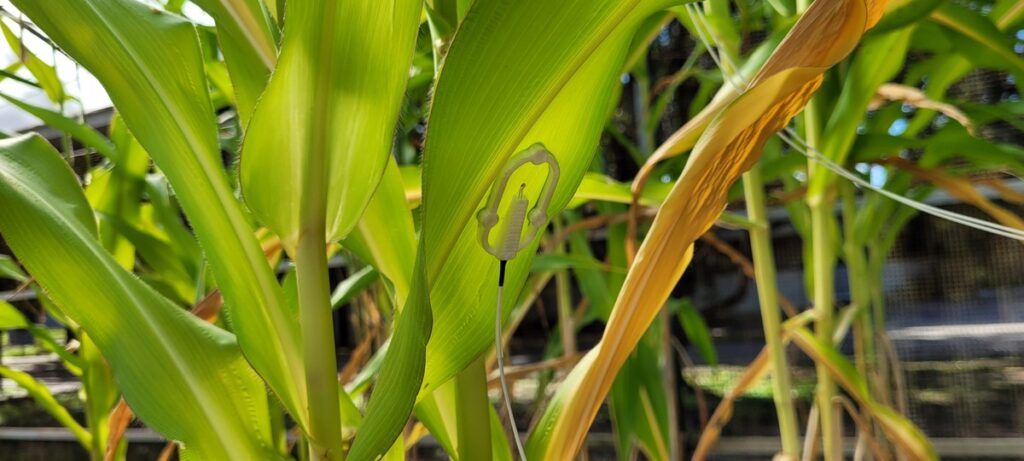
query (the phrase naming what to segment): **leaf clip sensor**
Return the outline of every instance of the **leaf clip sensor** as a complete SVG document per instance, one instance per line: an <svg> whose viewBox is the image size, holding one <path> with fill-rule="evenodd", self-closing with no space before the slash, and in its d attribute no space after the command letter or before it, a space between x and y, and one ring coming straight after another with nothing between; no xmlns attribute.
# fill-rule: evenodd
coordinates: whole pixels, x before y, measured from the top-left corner
<svg viewBox="0 0 1024 461"><path fill-rule="evenodd" d="M557 159L540 143L536 143L512 157L504 167L502 175L492 188L488 200L487 206L479 211L477 216L480 226L480 234L481 246L500 261L508 261L529 244L546 223L548 216L548 211L560 174ZM549 168L541 193L532 209L527 212L529 201L523 193L525 183L520 185L517 195L512 200L507 209L503 234L499 237L497 245L492 244L490 238L492 230L499 222L498 209L513 173L528 162L539 166L546 163ZM528 226L525 236L521 235L524 226Z"/></svg>
<svg viewBox="0 0 1024 461"><path fill-rule="evenodd" d="M495 347L498 370L507 413L521 461L526 461L525 450L515 421L505 374L502 339L502 308L503 288L507 262L530 243L547 222L550 203L559 178L559 168L556 158L540 143L536 143L512 157L505 166L501 176L492 187L487 205L477 215L480 226L480 240L483 248L499 260L499 275L497 289L495 316ZM524 193L526 183L520 184L516 195L507 206L505 217L499 217L498 210L509 182L516 171L528 163L539 166L546 163L549 168L541 193L532 209L528 210L529 202ZM492 245L490 241L491 232L498 224L503 221L502 232L497 240L497 245ZM524 237L523 232L524 226L528 226Z"/></svg>

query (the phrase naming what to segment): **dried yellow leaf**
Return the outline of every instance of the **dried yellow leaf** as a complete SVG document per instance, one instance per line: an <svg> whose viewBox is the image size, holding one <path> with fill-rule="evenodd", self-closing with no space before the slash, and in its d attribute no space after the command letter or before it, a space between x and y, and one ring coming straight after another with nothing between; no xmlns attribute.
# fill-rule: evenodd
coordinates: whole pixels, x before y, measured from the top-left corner
<svg viewBox="0 0 1024 461"><path fill-rule="evenodd" d="M820 85L824 71L848 55L866 30L877 22L885 6L885 0L836 0L814 2L758 73L752 79L748 90L733 100L723 102L724 109L714 117L696 144L685 168L660 210L638 253L618 298L602 339L572 372L555 397L549 410L534 431L543 446L531 445L531 452L543 455L543 459L571 459L582 445L586 434L619 369L659 311L691 259L694 241L710 227L725 208L728 188L758 160L767 138L786 126L791 118L801 110ZM667 152L677 149L670 145L658 149ZM679 135L669 141L680 142ZM684 140L693 136L685 133Z"/></svg>

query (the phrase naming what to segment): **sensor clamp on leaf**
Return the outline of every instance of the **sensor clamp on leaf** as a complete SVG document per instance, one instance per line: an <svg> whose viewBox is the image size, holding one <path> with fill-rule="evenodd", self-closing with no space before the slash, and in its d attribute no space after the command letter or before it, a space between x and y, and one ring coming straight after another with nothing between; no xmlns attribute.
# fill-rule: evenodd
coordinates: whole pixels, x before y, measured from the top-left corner
<svg viewBox="0 0 1024 461"><path fill-rule="evenodd" d="M529 244L546 223L548 216L548 210L560 175L557 160L541 143L536 143L512 157L506 165L501 176L492 188L487 205L477 215L480 226L481 246L500 261L508 261ZM528 200L524 195L525 183L521 184L517 195L509 206L504 233L500 236L498 245L493 245L490 240L491 232L499 222L499 204L515 171L528 163L538 166L548 164L549 171L542 190L533 208L527 214ZM525 225L527 230L526 235L520 235Z"/></svg>
<svg viewBox="0 0 1024 461"><path fill-rule="evenodd" d="M487 204L477 215L480 227L480 240L482 248L499 260L499 273L495 322L495 345L497 364L505 404L521 461L526 461L525 451L515 421L504 370L504 357L501 326L503 288L507 262L530 244L545 225L549 217L548 211L560 174L557 159L540 143L536 143L509 159L501 175L492 187ZM521 183L516 194L506 208L504 216L499 215L499 208L508 185L515 172L528 163L539 166L547 164L549 169L540 194L531 210L525 191L527 183ZM502 225L496 243L492 244L491 233L500 221Z"/></svg>

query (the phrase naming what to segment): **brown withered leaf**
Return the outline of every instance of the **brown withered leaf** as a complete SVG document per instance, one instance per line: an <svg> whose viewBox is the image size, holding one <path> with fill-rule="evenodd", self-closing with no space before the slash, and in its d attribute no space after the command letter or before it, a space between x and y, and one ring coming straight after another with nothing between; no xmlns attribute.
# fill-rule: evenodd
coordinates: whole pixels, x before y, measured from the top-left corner
<svg viewBox="0 0 1024 461"><path fill-rule="evenodd" d="M866 30L876 23L885 6L885 0L835 0L814 2L752 80L747 91L730 102L715 116L697 142L686 166L659 212L633 263L599 344L587 354L562 385L531 438L530 453L540 459L571 459L582 445L588 429L620 368L663 305L691 259L694 241L709 228L724 210L729 187L758 160L767 138L786 126L791 118L801 110L820 85L824 71L848 55Z"/></svg>

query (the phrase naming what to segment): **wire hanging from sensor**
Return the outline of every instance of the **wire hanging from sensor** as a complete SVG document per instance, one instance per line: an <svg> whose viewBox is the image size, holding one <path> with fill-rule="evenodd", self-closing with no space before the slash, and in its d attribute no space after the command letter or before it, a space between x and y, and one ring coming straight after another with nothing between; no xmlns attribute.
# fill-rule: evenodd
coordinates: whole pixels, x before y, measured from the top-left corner
<svg viewBox="0 0 1024 461"><path fill-rule="evenodd" d="M517 450L522 461L527 460L524 448L515 419L504 367L503 329L502 325L504 285L508 262L530 244L549 219L548 210L559 176L559 169L555 157L541 144L537 143L516 155L507 163L501 176L492 188L488 203L477 215L480 226L480 240L482 248L499 260L499 269L495 313L495 353L502 394ZM548 173L540 195L531 210L525 192L527 184L521 182L516 194L507 206L505 216L499 216L499 209L507 184L516 170L528 163L539 165L548 164ZM491 232L500 222L503 226L495 244L491 240Z"/></svg>

